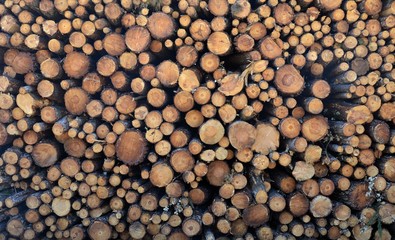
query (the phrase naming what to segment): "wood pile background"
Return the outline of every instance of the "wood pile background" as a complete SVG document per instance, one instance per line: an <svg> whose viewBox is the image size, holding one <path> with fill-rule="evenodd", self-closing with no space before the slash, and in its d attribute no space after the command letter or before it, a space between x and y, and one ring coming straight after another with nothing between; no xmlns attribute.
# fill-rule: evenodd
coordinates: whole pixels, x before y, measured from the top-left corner
<svg viewBox="0 0 395 240"><path fill-rule="evenodd" d="M0 239L200 239L358 239L395 239L395 2L390 0L151 0L5 0L0 3L0 211Z"/></svg>

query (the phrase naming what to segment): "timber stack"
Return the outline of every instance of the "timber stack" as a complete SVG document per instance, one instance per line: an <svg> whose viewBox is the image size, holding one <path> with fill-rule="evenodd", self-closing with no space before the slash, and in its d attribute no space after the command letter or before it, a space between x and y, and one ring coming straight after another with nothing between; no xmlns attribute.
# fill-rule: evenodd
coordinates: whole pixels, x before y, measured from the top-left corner
<svg viewBox="0 0 395 240"><path fill-rule="evenodd" d="M156 239L258 239L262 240L305 239L391 239L395 233L395 2L390 0L119 0L4 0L0 5L0 239Z"/></svg>

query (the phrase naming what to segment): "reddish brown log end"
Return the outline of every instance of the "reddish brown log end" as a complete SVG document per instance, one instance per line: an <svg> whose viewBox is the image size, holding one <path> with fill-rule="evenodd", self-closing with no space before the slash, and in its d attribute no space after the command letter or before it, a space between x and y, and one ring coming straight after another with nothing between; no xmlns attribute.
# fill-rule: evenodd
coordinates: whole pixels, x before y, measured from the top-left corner
<svg viewBox="0 0 395 240"><path fill-rule="evenodd" d="M39 143L34 146L32 154L32 157L36 165L40 166L41 167L48 167L52 165L59 159L60 155L60 154L56 146L50 143Z"/></svg>
<svg viewBox="0 0 395 240"><path fill-rule="evenodd" d="M290 65L285 65L279 69L276 73L274 82L278 90L283 93L287 95L296 95L300 94L304 87L304 79L300 74L299 72L294 66Z"/></svg>
<svg viewBox="0 0 395 240"><path fill-rule="evenodd" d="M246 148L250 148L255 143L256 135L257 132L254 126L246 122L242 121L238 121L233 123L229 126L228 137L230 142L232 146L238 150L241 150Z"/></svg>
<svg viewBox="0 0 395 240"><path fill-rule="evenodd" d="M224 183L230 172L230 169L227 163L223 161L215 161L211 163L210 162L208 169L207 175L206 176L210 184L214 186L222 186Z"/></svg>
<svg viewBox="0 0 395 240"><path fill-rule="evenodd" d="M86 111L86 105L87 105L89 101L89 97L88 95L83 89L79 88L71 88L66 92L64 96L65 106L68 111L72 114L78 115L81 114Z"/></svg>
<svg viewBox="0 0 395 240"><path fill-rule="evenodd" d="M243 211L242 217L246 225L253 227L257 227L267 222L268 221L270 216L270 212L266 205L260 204L255 204L257 205L252 205L247 208Z"/></svg>
<svg viewBox="0 0 395 240"><path fill-rule="evenodd" d="M88 73L90 66L90 60L88 56L83 53L77 52L72 52L68 54L67 55L63 64L63 68L65 72L69 77L74 78L80 78L84 76L84 75Z"/></svg>
<svg viewBox="0 0 395 240"><path fill-rule="evenodd" d="M142 162L144 159L147 149L146 150L147 144L146 140L144 137L139 131L135 130L129 130L121 134L116 143L116 151L118 159L126 164L131 165L136 165Z"/></svg>
<svg viewBox="0 0 395 240"><path fill-rule="evenodd" d="M175 22L174 21L172 17L162 12L155 12L157 13L153 13L148 19L148 23L147 26L153 38L160 40L162 40L168 38L173 35L176 28Z"/></svg>
<svg viewBox="0 0 395 240"><path fill-rule="evenodd" d="M89 226L88 231L89 236L91 239L102 240L106 240L110 239L112 231L111 227L107 224L101 221L95 221Z"/></svg>
<svg viewBox="0 0 395 240"><path fill-rule="evenodd" d="M318 141L322 139L327 135L329 127L327 120L327 119L320 115L318 115L309 118L303 122L302 127L302 133L305 138L310 141L314 142Z"/></svg>
<svg viewBox="0 0 395 240"><path fill-rule="evenodd" d="M151 41L151 37L150 33L146 28L139 26L131 26L125 34L125 42L127 47L132 51L136 53L140 53L148 48Z"/></svg>

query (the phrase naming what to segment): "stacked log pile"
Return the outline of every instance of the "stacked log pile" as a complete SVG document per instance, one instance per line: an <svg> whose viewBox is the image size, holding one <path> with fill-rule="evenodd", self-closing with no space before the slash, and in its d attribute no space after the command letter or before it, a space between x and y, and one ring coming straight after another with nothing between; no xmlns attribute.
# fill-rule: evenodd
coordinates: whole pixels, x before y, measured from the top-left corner
<svg viewBox="0 0 395 240"><path fill-rule="evenodd" d="M218 239L390 239L395 232L395 2L388 0L202 0L6 0L0 3L0 191L0 239Z"/></svg>

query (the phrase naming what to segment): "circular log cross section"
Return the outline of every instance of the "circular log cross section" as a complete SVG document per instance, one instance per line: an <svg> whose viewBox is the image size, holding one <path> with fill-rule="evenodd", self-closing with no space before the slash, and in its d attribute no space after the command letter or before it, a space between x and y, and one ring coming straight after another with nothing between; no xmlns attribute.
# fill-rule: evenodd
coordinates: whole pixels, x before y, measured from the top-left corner
<svg viewBox="0 0 395 240"><path fill-rule="evenodd" d="M299 95L303 89L304 87L304 79L300 74L296 68L291 65L286 65L282 67L276 72L276 73L274 82L278 90L283 93L287 95Z"/></svg>
<svg viewBox="0 0 395 240"><path fill-rule="evenodd" d="M116 143L116 151L118 159L128 165L137 165L143 161L146 153L146 141L143 135L139 131L129 130L121 134Z"/></svg>

